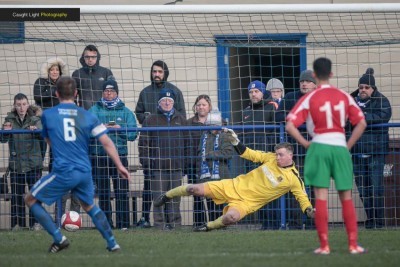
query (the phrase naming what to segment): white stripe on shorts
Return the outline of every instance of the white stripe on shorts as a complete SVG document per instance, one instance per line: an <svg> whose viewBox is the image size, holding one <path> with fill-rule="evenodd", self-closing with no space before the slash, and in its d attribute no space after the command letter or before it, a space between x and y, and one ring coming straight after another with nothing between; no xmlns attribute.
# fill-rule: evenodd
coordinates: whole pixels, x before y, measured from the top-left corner
<svg viewBox="0 0 400 267"><path fill-rule="evenodd" d="M56 175L52 175L50 178L41 184L33 191L32 192L32 196L36 197L36 194L45 186L51 182L56 178Z"/></svg>

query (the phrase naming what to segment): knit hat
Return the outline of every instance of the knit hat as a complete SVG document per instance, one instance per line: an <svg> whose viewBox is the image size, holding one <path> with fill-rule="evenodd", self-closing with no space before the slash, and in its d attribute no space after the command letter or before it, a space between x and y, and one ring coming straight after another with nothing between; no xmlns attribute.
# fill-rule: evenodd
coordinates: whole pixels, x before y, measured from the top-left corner
<svg viewBox="0 0 400 267"><path fill-rule="evenodd" d="M119 93L118 86L117 82L115 80L111 79L107 80L103 83L103 92L107 89L111 89L115 90L117 94Z"/></svg>
<svg viewBox="0 0 400 267"><path fill-rule="evenodd" d="M316 83L315 79L312 74L314 73L310 70L303 70L305 71L301 72L299 82L306 81L310 81L314 83L315 85Z"/></svg>
<svg viewBox="0 0 400 267"><path fill-rule="evenodd" d="M371 86L371 87L375 87L375 79L373 75L374 73L374 69L369 67L359 80L358 84L365 84Z"/></svg>
<svg viewBox="0 0 400 267"><path fill-rule="evenodd" d="M250 91L252 89L257 89L263 93L265 96L266 92L266 88L265 84L258 80L254 80L256 81L252 81L248 86L248 90Z"/></svg>
<svg viewBox="0 0 400 267"><path fill-rule="evenodd" d="M213 125L220 126L222 125L222 121L221 112L218 110L212 110L208 115L206 121L205 120L205 125Z"/></svg>
<svg viewBox="0 0 400 267"><path fill-rule="evenodd" d="M269 80L266 87L266 90L277 89L279 89L283 91L284 89L284 87L282 83L279 79L273 78Z"/></svg>
<svg viewBox="0 0 400 267"><path fill-rule="evenodd" d="M174 101L175 103L176 98L175 94L173 90L169 88L164 88L160 90L159 94L158 103L164 98L168 98Z"/></svg>

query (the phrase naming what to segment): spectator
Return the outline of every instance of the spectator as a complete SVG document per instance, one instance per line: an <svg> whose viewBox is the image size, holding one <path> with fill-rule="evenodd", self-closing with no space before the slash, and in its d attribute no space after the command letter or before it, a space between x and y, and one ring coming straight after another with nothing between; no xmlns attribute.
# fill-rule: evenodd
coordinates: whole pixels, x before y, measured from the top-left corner
<svg viewBox="0 0 400 267"><path fill-rule="evenodd" d="M107 68L100 66L100 62L101 56L96 46L92 45L87 45L84 50L79 60L82 66L80 69L73 71L72 76L76 81L78 88L78 104L82 107L87 110L91 108L102 96L102 86L105 80L113 79L113 74L111 70Z"/></svg>
<svg viewBox="0 0 400 267"><path fill-rule="evenodd" d="M32 187L36 181L40 178L43 166L42 163L42 157L40 145L41 139L40 133L15 133L11 134L3 134L1 138L2 143L8 142L9 148L9 162L8 166L10 173L11 191L12 195L11 200L11 226L13 230L18 230L26 227L26 215L24 202L23 198L25 193L25 186ZM21 93L14 95L14 102L12 110L7 115L3 124L3 130L21 130L23 129L32 131L37 130L42 128L40 117L35 114L42 111L29 105L27 96ZM40 224L37 224L33 216L29 211L29 228L35 230L41 230Z"/></svg>
<svg viewBox="0 0 400 267"><path fill-rule="evenodd" d="M60 57L56 57L54 58L49 58L46 62L42 64L40 72L40 76L35 82L33 92L36 105L40 107L45 110L59 104L59 101L55 94L56 88L56 83L60 77L64 75L68 75L67 65ZM67 199L70 198L70 210L80 213L80 207L79 200L74 196L69 197L69 193L62 198L61 214L65 213ZM47 145L44 139L41 143L42 158L44 160L47 148ZM48 166L49 172L51 172L53 159L52 152L49 148L49 162ZM55 214L59 213L58 212L58 207L56 204Z"/></svg>
<svg viewBox="0 0 400 267"><path fill-rule="evenodd" d="M232 129L226 129L231 144L234 145L236 151L244 158L262 163L262 165L249 173L240 175L233 179L226 179L198 184L192 184L180 186L162 194L154 200L154 206L158 207L168 203L175 197L192 195L203 196L208 198L212 198L215 203L219 204L226 203L224 210L223 215L216 219L198 227L193 229L195 232L204 232L225 227L236 223L246 216L256 211L260 208L273 200L278 198L289 191L296 195L302 211L309 216L313 218L314 210L309 201L302 182L298 177L298 173L292 160L293 154L293 147L287 143L276 144L275 153L267 153L260 151L255 151L246 147L241 143Z"/></svg>
<svg viewBox="0 0 400 267"><path fill-rule="evenodd" d="M206 131L201 135L200 142L198 149L198 153L200 160L197 161L198 178L196 183L202 183L208 181L215 181L223 179L232 178L229 168L229 161L232 157L234 153L234 148L230 142L226 132L222 132L219 130L213 130L209 131ZM223 205L218 205L209 199L206 199L209 221L214 221L222 215ZM221 112L213 110L209 113L205 122L205 125L210 126L222 126ZM205 220L201 223L204 224Z"/></svg>
<svg viewBox="0 0 400 267"><path fill-rule="evenodd" d="M281 102L282 98L284 95L284 87L282 83L279 79L273 78L269 80L266 87L266 90L270 91L272 100L275 102L273 102L275 109L276 110L277 110L280 102Z"/></svg>
<svg viewBox="0 0 400 267"><path fill-rule="evenodd" d="M139 123L142 124L147 116L151 114L157 114L159 93L163 88L167 88L173 91L175 96L174 109L182 115L186 117L186 114L184 100L181 90L171 83L167 81L169 74L169 70L167 64L161 60L157 60L152 64L150 76L151 80L151 84L143 89L140 93L135 112L137 116ZM151 176L152 176L151 170L145 170L143 171L144 179L142 209L142 217L137 224L138 227L146 228L150 227L149 219L152 200L151 196L152 196L150 185Z"/></svg>
<svg viewBox="0 0 400 267"><path fill-rule="evenodd" d="M190 144L189 143L189 135L187 131L171 131L162 130L156 131L142 132L139 139L139 155L141 164L145 170L152 169L151 186L153 199L172 188L178 186L182 183L183 170L186 165L186 160L185 155L189 155ZM174 91L168 88L163 88L159 94L158 109L157 114L151 114L143 121L143 127L178 127L186 125L186 118L173 107L176 97ZM181 225L180 202L180 198L176 197L163 209L157 207L153 207L154 226L159 227L164 227L164 230L173 230L175 226Z"/></svg>
<svg viewBox="0 0 400 267"><path fill-rule="evenodd" d="M151 114L157 114L158 106L158 99L160 91L165 88L172 90L174 94L176 99L174 103L174 110L178 111L182 115L186 116L186 113L184 99L181 90L171 83L167 81L169 74L169 70L167 65L164 61L158 60L152 64L150 76L151 80L151 84L143 89L140 93L135 112L137 116L139 123L142 124L147 116Z"/></svg>
<svg viewBox="0 0 400 267"><path fill-rule="evenodd" d="M197 165L200 158L198 155L198 149L200 145L200 141L202 133L203 132L194 130L189 132L190 138L190 154L186 156L188 156L188 165L186 169L187 174L189 183L198 183L199 181L197 176L198 172ZM207 95L202 94L197 97L192 108L194 115L193 117L189 118L187 122L188 126L204 126L208 116L212 109L212 103L210 97ZM203 203L203 198L195 196L193 198L193 227L196 227L202 224L206 221L205 215L205 211Z"/></svg>
<svg viewBox="0 0 400 267"><path fill-rule="evenodd" d="M249 93L250 101L249 105L243 110L243 114L242 119L244 125L274 125L274 106L273 102L271 98L264 100L263 96L267 93L265 84L257 80L255 80L249 84L248 89ZM250 131L245 131L244 136L244 144L250 148L255 150L268 151L272 150L271 145L275 143L274 133L273 129L257 129ZM249 171L255 167L252 163L251 165L247 167L247 171Z"/></svg>
<svg viewBox="0 0 400 267"><path fill-rule="evenodd" d="M275 119L277 123L284 122L287 115L294 106L300 99L304 95L316 89L316 83L315 79L311 70L305 70L300 73L299 81L300 89L293 92L287 93L281 101L279 105L278 109L275 114ZM290 194L286 200L286 205L288 208L287 221L288 227L293 228L302 228L304 223L304 216L295 209L296 201ZM290 143L296 144L295 147L295 155L294 159L300 173L300 177L304 177L304 161L306 152L305 148L298 144L290 135L287 139ZM300 130L303 136L308 140L311 138L308 135L304 124ZM313 220L305 220L305 228L314 228ZM306 187L312 202L314 198L313 191L309 187Z"/></svg>
<svg viewBox="0 0 400 267"><path fill-rule="evenodd" d="M55 94L57 80L63 75L68 75L67 65L61 58L57 57L53 58L49 58L46 62L42 64L40 71L40 77L35 81L34 86L33 92L34 96L35 104L45 110L59 104L59 101Z"/></svg>
<svg viewBox="0 0 400 267"><path fill-rule="evenodd" d="M57 253L69 247L70 243L53 221L48 213L41 204L52 205L56 199L61 197L71 190L73 194L77 195L83 208L87 213L98 230L107 243L107 250L111 252L119 251L120 247L117 243L104 213L94 202L94 189L91 170L91 164L89 158L89 147L90 137L93 136L99 140L117 167L122 178L130 179L130 174L120 161L118 153L113 143L107 135L107 128L99 121L97 117L84 109L76 106L74 102L77 92L75 80L69 77L61 77L57 83L56 93L60 101L59 105L45 111L42 117L43 129L42 134L48 144L52 146L54 154L54 166L52 172L38 180L24 199L26 204L39 222L54 239L49 249L49 253Z"/></svg>
<svg viewBox="0 0 400 267"><path fill-rule="evenodd" d="M315 205L315 220L320 246L314 250L314 254L323 255L331 254L328 238L328 191L332 178L335 182L335 187L339 195L342 207L342 212L348 239L348 247L350 254L361 254L367 252L364 248L358 245L358 234L356 212L352 198L353 174L350 150L361 136L366 127L366 122L363 114L349 94L331 85L329 81L332 76L332 64L330 60L322 57L315 60L313 64L314 76L319 87L300 99L287 116L286 131L307 149L305 172L305 183L312 186L316 196ZM312 137L311 142L304 138L297 128L307 121L307 129ZM355 127L347 141L344 127L347 119Z"/></svg>
<svg viewBox="0 0 400 267"><path fill-rule="evenodd" d="M387 126L377 128L368 128L353 148L355 180L367 215L367 219L365 225L366 229L381 228L385 226L384 189L384 176L383 176L385 161L385 157L388 152L389 135ZM359 88L351 94L360 108L363 112L368 125L383 123L388 123L392 115L391 105L389 101L378 89L375 82L374 71L372 68L368 68L365 74L363 74L358 83Z"/></svg>
<svg viewBox="0 0 400 267"><path fill-rule="evenodd" d="M97 191L99 199L99 206L104 212L111 226L113 225L112 218L110 178L112 179L116 202L116 227L122 230L126 230L130 225L129 200L128 196L129 190L129 181L119 177L118 170L113 162L101 145L97 142L92 150L91 148L92 158L96 158L96 165L93 166L95 169L94 173L97 186ZM103 96L89 111L95 114L104 125L109 129L116 129L133 127L137 127L136 117L132 111L128 109L119 97L119 90L117 82L113 80L106 80L103 85ZM128 152L127 141L134 141L137 136L137 132L115 131L108 134L110 138L114 143L117 149L121 161L124 167L128 169Z"/></svg>
<svg viewBox="0 0 400 267"><path fill-rule="evenodd" d="M243 110L243 125L273 125L274 123L275 102L270 98L264 100L264 96L267 92L265 84L257 80L255 80L249 84L248 88L250 100L250 105ZM273 151L273 146L276 142L275 133L275 129L255 129L251 131L245 129L243 141L246 146L254 150L267 151ZM262 222L262 229L280 229L280 213L279 209L280 205L279 200L275 200L268 204L268 207L262 208L258 214ZM246 167L244 172L248 172L258 167L260 163L251 161L245 161L244 163Z"/></svg>

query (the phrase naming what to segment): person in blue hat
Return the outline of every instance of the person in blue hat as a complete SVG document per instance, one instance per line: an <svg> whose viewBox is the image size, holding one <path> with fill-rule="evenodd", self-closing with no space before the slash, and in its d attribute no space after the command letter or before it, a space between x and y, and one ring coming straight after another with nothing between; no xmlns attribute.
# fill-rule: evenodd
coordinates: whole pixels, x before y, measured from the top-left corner
<svg viewBox="0 0 400 267"><path fill-rule="evenodd" d="M115 228L123 230L127 230L130 226L129 201L128 195L129 189L129 181L121 178L115 165L104 149L97 140L93 145L90 150L93 161L94 177L97 187L97 192L99 200L99 206L104 212L110 225L113 226L112 215L111 195L110 176L113 185L115 196L115 204L116 223ZM105 126L109 129L132 128L137 127L137 122L136 115L130 109L126 107L124 102L120 99L118 83L115 80L111 79L104 82L102 86L103 90L102 96L96 104L89 109L90 112L94 113ZM119 153L119 157L125 168L128 168L128 141L132 142L136 140L137 132L117 131L110 131L108 135L115 145Z"/></svg>
<svg viewBox="0 0 400 267"><path fill-rule="evenodd" d="M139 139L139 156L140 162L144 170L151 174L150 181L150 186L153 199L154 199L169 190L182 184L183 172L188 159L186 155L190 155L190 139L189 132L181 130L168 131L164 128L182 127L187 125L186 117L174 108L174 104L176 100L176 94L171 88L164 88L159 91L158 99L157 112L146 117L142 124L144 130L147 127L163 127L163 130L153 131L141 131ZM153 212L154 226L166 230L172 230L176 227L181 226L180 202L180 198L176 197L165 208L157 207L153 207Z"/></svg>

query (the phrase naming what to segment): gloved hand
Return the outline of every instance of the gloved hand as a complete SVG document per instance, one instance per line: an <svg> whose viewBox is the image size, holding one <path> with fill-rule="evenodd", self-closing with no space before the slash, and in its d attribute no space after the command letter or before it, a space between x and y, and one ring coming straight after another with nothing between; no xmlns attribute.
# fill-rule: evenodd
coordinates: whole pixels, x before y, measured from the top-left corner
<svg viewBox="0 0 400 267"><path fill-rule="evenodd" d="M224 128L223 127L223 131L228 134L227 135L228 139L232 145L237 146L239 144L240 140L239 140L237 135L232 129Z"/></svg>
<svg viewBox="0 0 400 267"><path fill-rule="evenodd" d="M315 208L314 208L310 206L311 207L307 207L305 211L305 213L309 219L310 217L312 220L315 216Z"/></svg>

